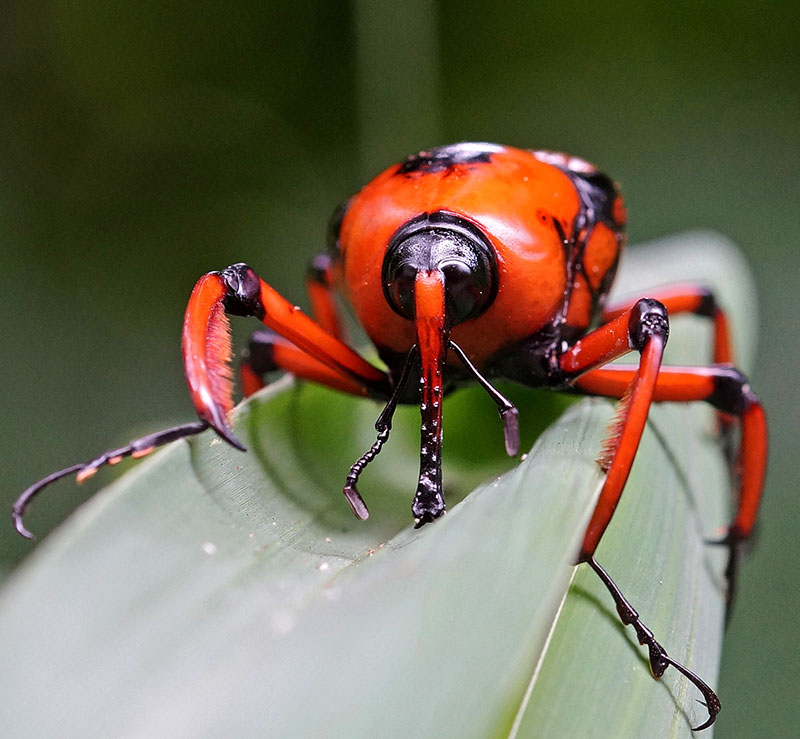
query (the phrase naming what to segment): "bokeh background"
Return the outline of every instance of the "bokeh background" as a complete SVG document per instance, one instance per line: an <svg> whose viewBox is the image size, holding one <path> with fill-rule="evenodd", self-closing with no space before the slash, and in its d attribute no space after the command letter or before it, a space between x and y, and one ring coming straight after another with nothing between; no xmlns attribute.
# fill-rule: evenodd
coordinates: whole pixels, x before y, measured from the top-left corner
<svg viewBox="0 0 800 739"><path fill-rule="evenodd" d="M622 183L627 196L632 243L696 227L715 229L735 240L750 258L761 294L761 353L752 377L770 412L773 448L759 543L741 571L740 597L726 640L720 690L725 702L717 734L731 738L798 735L798 520L795 416L798 411L798 224L800 181L800 4L738 2L607 3L432 1L244 1L6 0L0 12L0 303L3 360L0 364L1 506L7 505L32 479L137 435L192 416L180 369L179 334L184 303L196 277L208 270L246 259L292 300L304 305L302 279L307 259L323 247L326 222L333 207L386 165L420 148L460 140L483 140L571 151L598 163ZM31 526L43 534L89 493L64 483L31 515ZM31 549L8 525L0 527L0 568L7 574Z"/></svg>

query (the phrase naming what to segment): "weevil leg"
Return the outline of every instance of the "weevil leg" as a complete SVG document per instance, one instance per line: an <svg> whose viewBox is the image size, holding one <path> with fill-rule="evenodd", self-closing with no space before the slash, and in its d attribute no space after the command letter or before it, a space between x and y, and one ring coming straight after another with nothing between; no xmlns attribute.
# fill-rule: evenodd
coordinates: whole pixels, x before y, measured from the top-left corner
<svg viewBox="0 0 800 739"><path fill-rule="evenodd" d="M17 531L26 538L33 539L33 534L24 526L23 519L25 513L32 501L41 491L52 483L74 473L79 484L94 475L103 466L116 464L126 457L141 458L163 444L200 433L209 427L205 421L199 421L174 427L136 439L125 446L109 450L88 462L75 464L49 475L30 486L22 493L13 505L12 516Z"/></svg>
<svg viewBox="0 0 800 739"><path fill-rule="evenodd" d="M651 671L654 678L659 679L669 666L673 666L691 682L696 686L703 696L709 715L708 719L700 725L693 727L691 731L699 731L710 727L714 722L721 708L718 696L701 678L680 663L671 658L663 647L655 638L654 634L641 620L638 613L629 602L609 575L592 555L582 560L593 569L610 593L614 601L618 615L625 626L632 626L641 645L647 646Z"/></svg>
<svg viewBox="0 0 800 739"><path fill-rule="evenodd" d="M240 367L243 391L248 396L263 386L262 377L268 372L280 370L290 372L300 378L313 381L353 395L371 396L367 388L311 356L292 343L269 330L260 330L252 335ZM416 345L411 350L403 372L376 424L377 439L370 449L352 465L343 488L343 492L355 516L363 520L368 519L369 511L357 488L357 481L364 469L377 455L388 438L391 427L391 418L405 386L416 355Z"/></svg>
<svg viewBox="0 0 800 739"><path fill-rule="evenodd" d="M653 393L653 402L680 402L705 401L721 412L736 420L740 427L739 449L737 455L739 471L738 507L725 537L713 543L724 544L730 549L726 574L728 581L728 606L732 604L735 587L735 574L739 543L751 536L755 526L763 490L768 452L768 438L765 412L759 399L751 389L744 375L734 367L726 364L706 367L685 367L667 366L661 368ZM617 398L623 397L635 376L637 368L623 365L613 365L589 371L575 380L574 387L581 392Z"/></svg>
<svg viewBox="0 0 800 739"><path fill-rule="evenodd" d="M183 325L183 355L187 381L200 420L148 435L117 449L109 450L89 462L76 464L51 474L29 487L14 504L12 514L16 528L24 537L33 538L23 523L23 517L32 500L49 484L75 473L80 483L106 464L114 464L127 456L141 457L166 442L200 433L210 426L223 438L236 448L245 449L228 426L227 415L233 406L233 386L230 366L231 347L227 314L257 317L282 337L280 346L276 351L280 367L347 392L381 398L391 396L391 387L386 374L366 361L335 336L283 298L244 264L236 264L220 272L208 273L197 282L188 304ZM330 279L322 264L308 280L318 282ZM326 299L332 307L332 296L316 298L324 313ZM251 364L250 371L251 389L258 379L258 374Z"/></svg>
<svg viewBox="0 0 800 739"><path fill-rule="evenodd" d="M715 295L711 289L703 285L691 283L674 285L650 291L649 297L662 303L671 317L681 313L689 313L711 319L714 327L713 340L713 352L712 363L717 364L732 363L734 359L727 316L719 305ZM623 300L605 306L602 316L602 321L607 322L621 315L635 303L636 299Z"/></svg>
<svg viewBox="0 0 800 739"><path fill-rule="evenodd" d="M242 356L240 364L240 377L243 394L248 397L264 386L264 377L267 373L277 371L289 372L299 378L315 382L349 394L367 397L375 396L367 387L308 354L293 343L270 330L259 330L252 334L247 348Z"/></svg>
<svg viewBox="0 0 800 739"><path fill-rule="evenodd" d="M593 554L612 517L628 477L646 422L668 335L668 320L666 311L662 304L652 299L641 299L633 307L578 341L558 358L562 370L574 379L594 368L633 350L640 351L640 362L622 396L615 421L605 442L599 461L607 476L585 534L578 561L585 561Z"/></svg>
<svg viewBox="0 0 800 739"><path fill-rule="evenodd" d="M367 387L311 355L274 331L268 329L254 332L240 362L240 380L243 393L247 398L265 385L264 377L268 372L279 371L289 372L298 377L325 385L349 394L365 396L372 395ZM306 289L313 319L330 334L341 341L345 341L345 333L335 295L332 260L327 254L319 254L311 260L306 272Z"/></svg>
<svg viewBox="0 0 800 739"><path fill-rule="evenodd" d="M578 561L588 563L600 577L612 595L623 623L634 626L640 643L648 645L653 673L658 678L670 664L692 681L704 695L710 718L695 730L706 728L712 724L721 707L717 696L700 678L667 655L610 578L594 559L594 553L620 498L637 449L651 402L670 400L678 401L705 400L723 413L738 417L742 426L740 501L737 513L723 542L731 548L728 573L732 575L738 542L750 535L755 521L763 483L767 453L766 422L762 406L742 375L728 364L702 368L660 367L668 331L667 314L663 304L651 299L643 299L627 310L613 314L607 323L577 342L559 358L560 366L578 391L621 398L618 417L604 446L601 463L608 473L582 543ZM601 366L631 350L641 352L638 366ZM718 331L714 354L730 357L729 340L720 340ZM672 298L674 308L683 298Z"/></svg>
<svg viewBox="0 0 800 739"><path fill-rule="evenodd" d="M710 718L695 730L706 728L712 724L720 708L719 699L707 684L684 666L670 658L610 578L594 559L594 553L613 515L621 496L636 454L656 388L669 329L667 312L662 303L652 299L641 299L633 306L578 341L559 357L560 368L576 384L591 370L631 351L639 351L639 364L627 378L627 383L620 394L621 399L616 418L604 445L599 462L607 475L585 533L578 557L578 563L588 563L605 584L615 601L618 612L624 624L634 626L640 643L648 645L653 676L660 677L670 664L693 683L703 693Z"/></svg>
<svg viewBox="0 0 800 739"><path fill-rule="evenodd" d="M233 406L233 391L230 372L231 356L228 315L253 316L313 359L364 389L371 397L386 398L392 393L387 374L375 367L280 295L245 264L239 263L220 271L206 274L195 285L186 310L183 332L183 352L185 373L193 402L200 418L210 424L221 437L238 448L243 448L229 427L226 416Z"/></svg>
<svg viewBox="0 0 800 739"><path fill-rule="evenodd" d="M685 283L659 288L651 292L650 297L661 302L671 316L687 312L713 321L712 353L712 363L719 364L734 363L734 356L727 315L720 306L713 291L705 285L694 283ZM729 436L734 421L728 413L717 410L717 422L727 450L731 456L732 447ZM635 301L623 299L605 307L601 318L604 322L613 319L625 311Z"/></svg>
<svg viewBox="0 0 800 739"><path fill-rule="evenodd" d="M331 335L342 341L346 340L346 336L338 307L335 298L335 290L333 276L332 259L326 254L319 254L311 260L306 273L306 289L311 308L311 313L315 320Z"/></svg>

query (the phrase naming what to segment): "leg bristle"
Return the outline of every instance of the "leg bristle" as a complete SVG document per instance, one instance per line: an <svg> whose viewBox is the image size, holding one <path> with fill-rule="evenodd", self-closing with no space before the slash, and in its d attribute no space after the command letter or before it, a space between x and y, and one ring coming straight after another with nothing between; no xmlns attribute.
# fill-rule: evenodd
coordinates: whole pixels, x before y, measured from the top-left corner
<svg viewBox="0 0 800 739"><path fill-rule="evenodd" d="M213 307L207 329L206 359L210 386L213 398L222 408L227 415L232 409L234 404L233 395L234 386L231 362L233 358L231 332L230 324L222 304L218 304Z"/></svg>
<svg viewBox="0 0 800 739"><path fill-rule="evenodd" d="M608 471L615 456L629 411L632 394L633 383L630 385L616 405L614 415L608 425L600 453L596 461L604 473Z"/></svg>

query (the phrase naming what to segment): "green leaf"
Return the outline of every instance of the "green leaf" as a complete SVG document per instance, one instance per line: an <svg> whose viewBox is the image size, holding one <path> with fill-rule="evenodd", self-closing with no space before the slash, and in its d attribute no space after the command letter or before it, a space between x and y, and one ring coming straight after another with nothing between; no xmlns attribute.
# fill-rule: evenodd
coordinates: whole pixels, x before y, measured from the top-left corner
<svg viewBox="0 0 800 739"><path fill-rule="evenodd" d="M378 405L283 380L238 409L235 430L251 450L241 455L208 434L174 444L143 462L90 501L40 547L5 585L0 602L0 735L9 737L248 736L444 737L689 736L689 726L705 719L694 688L671 669L659 684L650 679L644 654L616 617L610 599L591 573L570 567L602 478L594 460L614 407L608 401L587 399L569 408L539 439L525 460L502 476L502 433L490 400L473 389L454 395L444 407L449 515L418 531L409 526L418 455L418 412L402 408L390 442L361 480L373 516L366 523L353 519L340 493L347 467L373 441ZM703 538L726 522L729 481L707 408L656 407L625 495L597 555L672 655L715 684L721 638L723 553L703 545ZM740 357L752 356L746 332L754 312L751 286L735 252L716 237L696 234L628 254L621 289L641 293L640 285L679 279L710 280L733 310ZM669 348L673 361L707 361L708 328L698 319L675 319ZM565 408L559 395L514 391L524 428L538 427ZM461 494L481 480L486 482L456 505Z"/></svg>

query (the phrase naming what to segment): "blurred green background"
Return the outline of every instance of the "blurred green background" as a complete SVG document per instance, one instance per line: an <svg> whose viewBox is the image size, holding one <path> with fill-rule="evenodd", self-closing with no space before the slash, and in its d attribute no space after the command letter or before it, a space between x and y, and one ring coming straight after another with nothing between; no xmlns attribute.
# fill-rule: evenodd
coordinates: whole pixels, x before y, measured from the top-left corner
<svg viewBox="0 0 800 739"><path fill-rule="evenodd" d="M2 313L2 499L7 506L35 478L146 431L192 417L179 362L179 332L185 299L201 272L246 260L292 300L304 305L302 279L307 259L323 247L326 222L334 206L387 164L423 147L460 140L483 140L573 152L596 162L622 183L629 206L631 243L696 227L716 229L740 244L752 263L761 294L761 353L752 378L770 413L773 447L759 543L742 570L739 602L727 636L720 689L726 707L718 721L719 737L796 736L798 723L798 570L796 470L790 466L798 401L797 365L798 209L800 201L800 6L795 2L618 3L510 2L322 2L120 2L113 0L6 0L0 32L0 305ZM43 534L88 494L64 483L30 516L30 527ZM13 533L10 524L0 527L0 568L8 572L32 547Z"/></svg>

